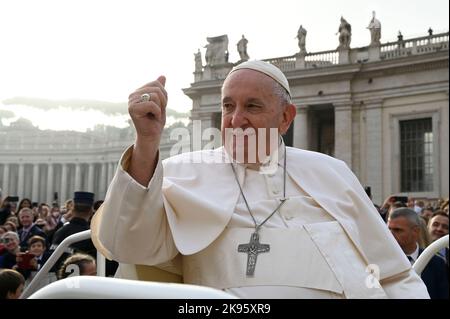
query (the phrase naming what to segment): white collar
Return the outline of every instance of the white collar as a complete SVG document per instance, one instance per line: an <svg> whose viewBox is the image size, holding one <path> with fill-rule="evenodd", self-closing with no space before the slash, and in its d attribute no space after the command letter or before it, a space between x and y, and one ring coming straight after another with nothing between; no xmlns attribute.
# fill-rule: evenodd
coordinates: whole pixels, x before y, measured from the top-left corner
<svg viewBox="0 0 450 319"><path fill-rule="evenodd" d="M419 255L419 246L416 242L416 249L413 253L408 255L409 256L413 259L413 261L414 263L417 259Z"/></svg>
<svg viewBox="0 0 450 319"><path fill-rule="evenodd" d="M22 229L24 232L28 232L32 229L35 224L33 222L29 227L25 228L26 227L22 227Z"/></svg>

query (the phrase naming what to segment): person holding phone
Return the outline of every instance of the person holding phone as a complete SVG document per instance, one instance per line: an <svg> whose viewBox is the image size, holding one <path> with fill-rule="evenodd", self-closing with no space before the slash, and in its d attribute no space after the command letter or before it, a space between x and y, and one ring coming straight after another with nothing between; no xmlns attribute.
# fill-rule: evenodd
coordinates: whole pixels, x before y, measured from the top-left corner
<svg viewBox="0 0 450 319"><path fill-rule="evenodd" d="M36 235L30 238L28 242L29 248L26 252L18 253L16 259L18 268L25 270L39 270L49 257L50 255L46 250L46 242L44 238Z"/></svg>
<svg viewBox="0 0 450 319"><path fill-rule="evenodd" d="M46 249L46 242L44 238L40 236L34 236L30 238L28 243L29 247L29 251L18 253L16 258L17 264L14 268L21 273L29 283L35 275L41 268L45 263L50 256L50 253ZM49 274L48 278L56 277L54 273L53 274ZM52 280L44 282L47 283L52 282L50 281Z"/></svg>
<svg viewBox="0 0 450 319"><path fill-rule="evenodd" d="M388 221L390 213L395 209L405 207L407 207L408 199L408 197L404 196L389 195L391 196L387 197L380 209L380 214L383 220L386 222Z"/></svg>

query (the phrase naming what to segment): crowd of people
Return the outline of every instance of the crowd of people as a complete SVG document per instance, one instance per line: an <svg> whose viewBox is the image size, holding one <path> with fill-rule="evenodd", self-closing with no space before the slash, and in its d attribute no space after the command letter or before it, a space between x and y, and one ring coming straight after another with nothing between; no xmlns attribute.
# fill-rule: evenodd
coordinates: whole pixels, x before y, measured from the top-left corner
<svg viewBox="0 0 450 319"><path fill-rule="evenodd" d="M0 206L0 298L19 298L23 290L31 281L61 242L70 235L89 229L92 216L102 203L101 201L94 202L94 194L85 192L75 192L73 199L67 200L60 208L55 202L51 206L44 203L37 205L25 197L19 203L11 202L7 196ZM408 258L413 264L424 249L436 240L448 234L449 221L448 210L448 200L430 201L399 196L389 196L380 207L376 205L381 217ZM72 275L69 265L76 265L79 270L76 275L96 275L96 250L90 239L75 244L63 254L41 286ZM438 252L423 271L422 276L431 298L440 299L449 297L449 282L448 278L449 262L449 251L447 247ZM118 265L114 262L108 264L107 275L113 275Z"/></svg>
<svg viewBox="0 0 450 319"><path fill-rule="evenodd" d="M162 76L138 89L129 96L129 110L136 132L136 143L126 150L108 190L108 197L94 216L99 203L94 204L94 193L75 192L73 200L65 203L60 210L57 205L34 205L30 200L22 199L16 209L14 200L5 197L0 212L1 238L0 273L1 297L15 298L56 247L71 234L89 229L92 217L92 239L74 244L56 264L52 272L60 278L67 276L72 264L76 264L80 274L95 274L96 247L106 258L121 261L121 268L128 265L164 266L172 274L181 275L183 283L213 287L241 298L345 299L350 298L448 298L448 249L444 249L435 255L420 275L411 266L430 243L448 234L448 198L430 206L431 201L390 195L377 211L354 174L344 162L323 154L287 147L282 139L296 115L288 80L279 68L265 61L248 61L235 66L226 77L222 89L222 128L223 148L199 152L201 164L192 153L186 153L161 161L158 150L165 122L165 108L167 104L166 78ZM252 129L258 143L245 138L244 130ZM378 279L367 268L375 264L379 268ZM109 264L105 274L114 274L117 264ZM122 272L122 278L137 279L134 274ZM367 284L369 272L378 285ZM76 255L82 253L92 257Z"/></svg>
<svg viewBox="0 0 450 319"><path fill-rule="evenodd" d="M56 201L50 205L44 203L38 204L25 197L16 203L14 197L6 197L0 200L0 299L8 299L19 298L23 290L33 279L61 242L66 238L73 234L90 229L90 221L94 213L101 205L103 201L94 201L94 194L87 192L75 192L73 199L69 199L60 207ZM91 240L89 239L74 244L64 251L63 255L50 270L46 278L41 281L38 286L42 287L54 281L74 275L96 275L96 250ZM115 263L108 262L107 275L112 275L117 267Z"/></svg>
<svg viewBox="0 0 450 319"><path fill-rule="evenodd" d="M382 219L386 222L394 237L412 264L416 261L420 254L433 242L448 234L449 230L448 199L441 199L437 201L430 201L405 197L392 195L387 198L381 207L376 206ZM449 267L449 252L448 248L444 248L437 253L428 264L422 273L421 277L425 284L432 299L448 299L449 295L449 279L448 275Z"/></svg>

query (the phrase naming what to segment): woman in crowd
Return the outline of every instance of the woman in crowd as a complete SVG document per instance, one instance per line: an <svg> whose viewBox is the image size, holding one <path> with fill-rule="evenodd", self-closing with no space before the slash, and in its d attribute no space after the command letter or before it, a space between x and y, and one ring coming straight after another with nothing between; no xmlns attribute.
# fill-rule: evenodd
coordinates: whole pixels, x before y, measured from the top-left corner
<svg viewBox="0 0 450 319"><path fill-rule="evenodd" d="M32 208L32 204L31 200L27 198L23 198L19 203L17 210L18 211L22 210L21 209L26 207L27 208Z"/></svg>
<svg viewBox="0 0 450 319"><path fill-rule="evenodd" d="M19 237L17 233L9 231L2 235L1 240L6 250L0 257L0 268L4 268L11 269L16 263L16 255L20 252L19 241Z"/></svg>

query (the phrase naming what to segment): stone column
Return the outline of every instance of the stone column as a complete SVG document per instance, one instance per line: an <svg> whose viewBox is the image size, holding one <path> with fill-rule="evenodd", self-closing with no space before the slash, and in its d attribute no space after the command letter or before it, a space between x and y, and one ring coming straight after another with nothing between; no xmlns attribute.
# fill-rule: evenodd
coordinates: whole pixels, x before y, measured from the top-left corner
<svg viewBox="0 0 450 319"><path fill-rule="evenodd" d="M297 54L296 53L295 68L298 69L304 69L306 65L305 60L305 56L306 56L305 52L301 52Z"/></svg>
<svg viewBox="0 0 450 319"><path fill-rule="evenodd" d="M294 120L294 137L293 146L302 149L309 149L308 134L308 106L301 106L297 108L297 113Z"/></svg>
<svg viewBox="0 0 450 319"><path fill-rule="evenodd" d="M24 194L24 168L25 168L23 163L20 163L19 165L17 191L17 195L18 195L20 200L23 198Z"/></svg>
<svg viewBox="0 0 450 319"><path fill-rule="evenodd" d="M106 169L107 171L106 163L102 163L101 166L101 168L99 180L99 199L104 199L106 194L106 188L107 184L106 177Z"/></svg>
<svg viewBox="0 0 450 319"><path fill-rule="evenodd" d="M348 49L340 49L338 50L339 56L339 64L346 64L350 63L350 50Z"/></svg>
<svg viewBox="0 0 450 319"><path fill-rule="evenodd" d="M350 168L352 167L352 113L351 102L344 103L334 103L335 111L335 157L342 160L347 163Z"/></svg>
<svg viewBox="0 0 450 319"><path fill-rule="evenodd" d="M365 156L366 162L366 182L367 186L371 186L372 196L373 201L376 203L382 204L383 200L383 178L382 180L383 173L382 168L383 159L382 128L382 101L380 100L366 104L366 152Z"/></svg>
<svg viewBox="0 0 450 319"><path fill-rule="evenodd" d="M5 197L9 195L9 164L4 164L3 177L2 190L4 198Z"/></svg>
<svg viewBox="0 0 450 319"><path fill-rule="evenodd" d="M53 165L51 162L49 165L48 163L47 178L46 197L46 203L50 205L53 201L53 189L54 191L53 182Z"/></svg>
<svg viewBox="0 0 450 319"><path fill-rule="evenodd" d="M33 167L32 186L32 196L31 200L34 201L39 201L39 164L34 164Z"/></svg>
<svg viewBox="0 0 450 319"><path fill-rule="evenodd" d="M81 191L81 165L80 163L76 163L75 166L75 185L74 192Z"/></svg>
<svg viewBox="0 0 450 319"><path fill-rule="evenodd" d="M65 202L67 198L67 194L68 178L67 179L68 172L68 168L67 164L63 163L61 165L61 182L60 197L59 195L60 199L61 206Z"/></svg>
<svg viewBox="0 0 450 319"><path fill-rule="evenodd" d="M369 50L369 61L379 61L380 59L381 50L381 46L378 44L379 45L375 45L369 46L368 52Z"/></svg>
<svg viewBox="0 0 450 319"><path fill-rule="evenodd" d="M94 192L94 163L90 163L88 167L88 191L90 192Z"/></svg>
<svg viewBox="0 0 450 319"><path fill-rule="evenodd" d="M108 184L110 183L114 175L113 167L113 163L109 162L111 163L108 163Z"/></svg>

